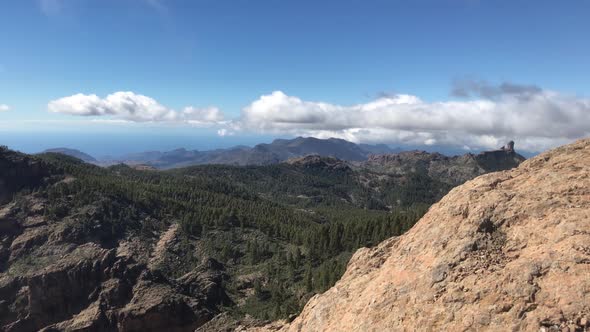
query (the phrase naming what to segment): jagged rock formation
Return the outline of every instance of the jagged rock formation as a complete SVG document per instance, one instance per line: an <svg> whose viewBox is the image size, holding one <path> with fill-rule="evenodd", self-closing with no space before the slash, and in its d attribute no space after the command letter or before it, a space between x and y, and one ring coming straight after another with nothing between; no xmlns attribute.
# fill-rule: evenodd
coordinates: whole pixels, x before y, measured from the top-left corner
<svg viewBox="0 0 590 332"><path fill-rule="evenodd" d="M510 169L516 167L526 159L522 156L514 151L514 142L511 141L505 146L497 150L482 152L476 155L470 153L460 156L449 157L438 153L430 153L423 151L409 151L392 154L382 154L369 156L368 160L360 165L360 167L383 173L405 175L411 173L422 172L435 179L454 185L460 184L475 177L486 173Z"/></svg>
<svg viewBox="0 0 590 332"><path fill-rule="evenodd" d="M209 320L217 313L216 305L229 302L221 286L225 275L221 264L211 259L205 261L193 271L177 279L170 279L163 276L154 268L145 253L151 250L158 256L166 249L138 247L134 240L120 242L117 247L109 249L102 245L79 238L70 226L45 220L41 214L43 202L28 196L29 204L36 204L40 207L27 213L24 219L20 215L24 210L14 204L7 205L0 213L0 224L4 229L8 225L13 226L9 231L3 229L0 250L3 254L4 267L0 271L0 326L3 331L33 331L41 329L48 331L76 330L93 331L158 331L165 329L172 331L183 331L192 330ZM167 238L161 241L172 247L173 235L166 231ZM161 258L154 257L155 264Z"/></svg>
<svg viewBox="0 0 590 332"><path fill-rule="evenodd" d="M361 249L353 256L343 277L334 287L310 300L299 317L291 323L267 326L262 330L303 331L589 331L590 310L590 138L542 154L523 163L516 169L484 175L454 189L438 203L406 234L390 239L371 249Z"/></svg>
<svg viewBox="0 0 590 332"><path fill-rule="evenodd" d="M502 149L500 150L509 151L513 152L514 150L514 143L515 145L514 141L511 141L506 144L506 145L501 148Z"/></svg>

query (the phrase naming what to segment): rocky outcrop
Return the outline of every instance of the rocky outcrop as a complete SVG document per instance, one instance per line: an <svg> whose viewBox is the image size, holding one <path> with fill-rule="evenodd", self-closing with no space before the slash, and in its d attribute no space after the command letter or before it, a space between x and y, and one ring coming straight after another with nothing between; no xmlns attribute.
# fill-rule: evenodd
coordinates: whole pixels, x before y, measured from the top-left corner
<svg viewBox="0 0 590 332"><path fill-rule="evenodd" d="M471 153L460 156L446 156L439 153L430 153L423 151L408 151L392 154L388 154L370 155L367 161L358 165L363 168L378 172L402 176L414 173L422 173L427 175L434 179L453 185L458 185L477 176L491 172L506 170L516 167L526 159L522 156L514 151L514 142L510 142L506 146L496 150L482 152L476 155Z"/></svg>
<svg viewBox="0 0 590 332"><path fill-rule="evenodd" d="M221 264L207 260L188 275L176 280L164 277L156 270L149 270L145 264L137 262L131 257L117 256L115 249L107 250L93 244L85 244L62 256L55 263L36 271L23 271L22 275L16 275L16 269L3 274L0 283L0 325L3 331L33 331L37 330L52 331L76 330L93 331L160 331L164 329L172 331L192 331L216 315L218 305L227 304L228 298L221 286L224 275Z"/></svg>
<svg viewBox="0 0 590 332"><path fill-rule="evenodd" d="M545 153L524 162L516 169L484 175L454 189L438 203L406 234L390 239L371 249L361 249L353 256L343 277L334 287L310 300L298 318L289 324L269 326L262 330L301 331L589 331L590 312L590 140L586 139Z"/></svg>
<svg viewBox="0 0 590 332"><path fill-rule="evenodd" d="M199 265L178 279L163 275L158 266L166 253L167 247L174 247L176 240L175 223L151 246L132 238L102 243L95 238L88 238L71 228L71 224L78 221L65 219L58 222L47 219L43 214L44 200L31 194L0 208L0 331L69 331L73 330L94 331L192 331L218 314L218 306L232 304L221 285L227 278L222 264L212 259L203 258ZM101 231L95 227L94 232Z"/></svg>
<svg viewBox="0 0 590 332"><path fill-rule="evenodd" d="M514 141L509 141L505 146L501 147L501 151L502 150L509 152L514 152L514 145L515 145Z"/></svg>
<svg viewBox="0 0 590 332"><path fill-rule="evenodd" d="M473 156L477 163L484 171L489 172L508 170L517 166L525 160L525 158L514 151L514 142L510 141L509 143L497 150L491 151L485 151Z"/></svg>

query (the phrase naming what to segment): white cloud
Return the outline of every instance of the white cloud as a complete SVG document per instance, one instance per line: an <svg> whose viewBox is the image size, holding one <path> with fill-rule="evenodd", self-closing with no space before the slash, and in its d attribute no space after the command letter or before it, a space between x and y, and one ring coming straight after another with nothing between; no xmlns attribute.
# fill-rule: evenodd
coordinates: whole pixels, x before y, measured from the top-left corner
<svg viewBox="0 0 590 332"><path fill-rule="evenodd" d="M184 120L191 124L195 124L197 125L207 123L219 123L223 122L224 118L223 114L220 109L216 107L200 108L196 108L192 107L187 107L182 111L181 116Z"/></svg>
<svg viewBox="0 0 590 332"><path fill-rule="evenodd" d="M541 151L583 137L590 136L590 99L541 89L535 86L524 86L506 83L496 87L482 82L475 84L464 83L455 87L456 100L426 102L416 96L404 94L392 95L383 95L369 102L353 105L343 105L305 100L277 91L261 97L242 109L240 117L228 122L218 107L197 108L189 106L179 111L166 107L152 98L131 92L116 92L103 98L95 95L76 94L49 102L47 109L51 112L82 116L94 116L93 120L108 123L162 123L217 127L219 136L233 135L239 132L249 132L282 135L298 135L322 138L338 137L354 142L411 145L445 145L471 150L498 148L510 140L516 140L518 150ZM459 97L472 98L466 100Z"/></svg>
<svg viewBox="0 0 590 332"><path fill-rule="evenodd" d="M494 90L485 90L489 95L494 94L492 98L481 97L473 100L426 102L415 96L409 95L383 96L367 103L347 106L307 101L277 91L261 97L243 109L241 118L230 125L232 129L279 134L305 135L322 138L337 137L356 142L381 142L394 144L445 145L474 148L497 148L512 139L517 141L517 148L533 151L543 150L590 134L590 100L526 86L518 86L505 83Z"/></svg>
<svg viewBox="0 0 590 332"><path fill-rule="evenodd" d="M218 108L214 107L203 108L187 107L181 112L165 107L153 98L131 92L116 92L109 95L105 98L101 98L94 94L90 95L78 94L51 101L47 104L49 112L81 116L109 116L118 121L145 122L160 122L183 123L194 125L208 125L222 123L223 119L223 114Z"/></svg>
<svg viewBox="0 0 590 332"><path fill-rule="evenodd" d="M4 104L0 104L0 112L9 111L11 109L9 105Z"/></svg>

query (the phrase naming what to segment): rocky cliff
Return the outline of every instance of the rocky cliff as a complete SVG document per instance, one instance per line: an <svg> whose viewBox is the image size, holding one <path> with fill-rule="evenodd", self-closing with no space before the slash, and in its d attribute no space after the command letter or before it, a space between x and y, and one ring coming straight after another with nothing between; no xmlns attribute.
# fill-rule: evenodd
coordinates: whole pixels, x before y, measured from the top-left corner
<svg viewBox="0 0 590 332"><path fill-rule="evenodd" d="M406 234L390 239L371 249L361 249L353 256L343 277L334 287L310 300L300 315L289 324L276 323L261 330L304 331L589 331L590 314L590 138L548 152L526 161L516 169L484 175L454 189L438 203Z"/></svg>
<svg viewBox="0 0 590 332"><path fill-rule="evenodd" d="M0 148L0 331L162 331L191 331L203 324L218 313L218 306L231 303L221 285L227 277L223 265L213 259L204 257L195 268L176 278L164 275L158 267L167 259L179 259L173 253L182 251L181 242L176 231L177 224L169 224L169 230L152 234L160 239L152 242L140 241L138 236L125 231L124 225L113 223L103 218L127 203L104 195L100 200L89 199L88 203L78 207L74 203L71 195L67 195L69 202L51 207L51 195L42 195L46 190L64 190L66 184L73 184L80 180L36 158ZM137 213L144 224L154 220L142 212ZM133 224L133 217L125 221Z"/></svg>

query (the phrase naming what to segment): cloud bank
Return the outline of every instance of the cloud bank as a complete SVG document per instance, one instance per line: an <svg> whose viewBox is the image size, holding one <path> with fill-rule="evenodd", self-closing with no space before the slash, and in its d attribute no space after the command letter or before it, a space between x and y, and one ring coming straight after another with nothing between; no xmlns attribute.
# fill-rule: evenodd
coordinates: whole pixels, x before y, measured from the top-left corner
<svg viewBox="0 0 590 332"><path fill-rule="evenodd" d="M309 101L277 91L262 96L242 109L239 117L228 121L218 107L199 108L188 107L178 111L165 107L152 98L131 92L117 92L102 98L95 95L79 94L51 101L48 105L49 111L74 115L103 117L104 121L156 122L215 127L220 137L244 133L270 134L283 136L296 135L324 138L335 137L359 143L383 143L395 145L434 145L460 147L466 149L492 149L503 145L510 140L516 140L518 150L541 151L590 135L590 99L543 89L537 86L508 83L493 85L480 81L456 82L451 92L455 100L429 102L408 94L383 94L369 102L353 105L341 105L317 101Z"/></svg>
<svg viewBox="0 0 590 332"><path fill-rule="evenodd" d="M511 96L523 99L539 94L543 92L541 88L535 85L528 85L516 84L508 82L501 83L500 85L493 85L485 81L477 80L456 80L452 89L451 95L457 97L479 97L489 99L495 99L506 96Z"/></svg>
<svg viewBox="0 0 590 332"><path fill-rule="evenodd" d="M470 100L427 102L413 95L384 95L367 103L348 106L303 100L278 91L261 97L243 109L240 119L231 124L234 130L312 136L321 138L336 137L358 142L418 145L443 145L463 147L467 149L497 148L509 140L516 140L519 148L531 151L540 151L581 137L590 136L590 100L541 89L537 87L506 83L496 86L479 83L470 83L455 88L453 94L465 97L478 97Z"/></svg>
<svg viewBox="0 0 590 332"><path fill-rule="evenodd" d="M182 111L178 111L165 107L153 98L132 92L116 92L104 98L101 98L93 94L89 95L81 94L77 94L48 102L48 109L50 112L81 116L109 116L119 121L121 120L135 122L159 122L182 123L194 125L206 125L221 124L224 119L223 113L217 107L197 108L191 106L185 107Z"/></svg>
<svg viewBox="0 0 590 332"><path fill-rule="evenodd" d="M0 112L8 111L10 110L10 106L9 106L5 104L0 104Z"/></svg>

